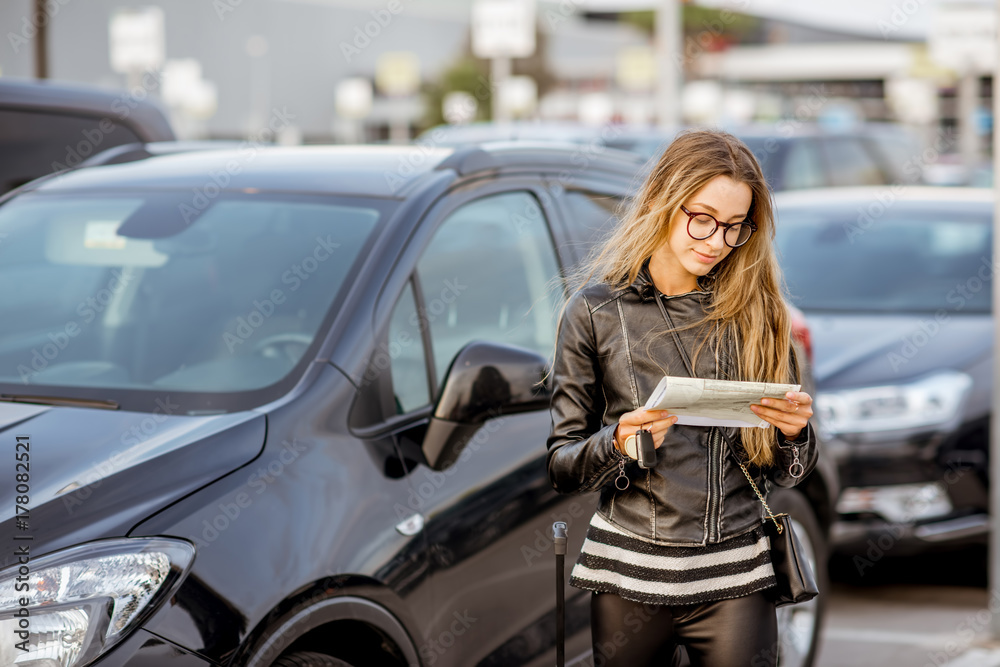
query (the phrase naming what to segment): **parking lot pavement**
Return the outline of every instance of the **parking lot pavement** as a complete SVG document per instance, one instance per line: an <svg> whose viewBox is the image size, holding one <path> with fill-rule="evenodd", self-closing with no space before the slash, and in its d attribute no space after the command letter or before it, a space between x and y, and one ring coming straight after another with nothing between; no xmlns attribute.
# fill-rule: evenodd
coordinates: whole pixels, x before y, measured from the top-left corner
<svg viewBox="0 0 1000 667"><path fill-rule="evenodd" d="M816 667L1000 667L1000 642L993 641L989 633L993 614L1000 612L1000 593L991 596L986 586L985 549L976 549L946 555L887 560L861 577L852 572L849 561L842 560L832 568L834 582L828 603L828 614Z"/></svg>
<svg viewBox="0 0 1000 667"><path fill-rule="evenodd" d="M941 586L893 585L872 589L836 584L829 602L829 611L818 658L818 667L917 667L959 664L957 660L975 649L979 658L973 665L1000 665L1000 653L988 644L990 618L988 594L985 589ZM980 651L993 653L994 661L985 661Z"/></svg>

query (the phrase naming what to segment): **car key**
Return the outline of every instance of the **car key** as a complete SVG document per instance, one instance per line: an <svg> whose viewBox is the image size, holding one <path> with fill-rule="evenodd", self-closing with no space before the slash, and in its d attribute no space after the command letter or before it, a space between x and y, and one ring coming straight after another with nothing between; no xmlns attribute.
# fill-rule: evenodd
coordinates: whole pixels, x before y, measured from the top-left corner
<svg viewBox="0 0 1000 667"><path fill-rule="evenodd" d="M654 441L652 434L649 430L639 429L636 434L638 459L639 466L642 468L651 468L655 466L656 462L656 453Z"/></svg>

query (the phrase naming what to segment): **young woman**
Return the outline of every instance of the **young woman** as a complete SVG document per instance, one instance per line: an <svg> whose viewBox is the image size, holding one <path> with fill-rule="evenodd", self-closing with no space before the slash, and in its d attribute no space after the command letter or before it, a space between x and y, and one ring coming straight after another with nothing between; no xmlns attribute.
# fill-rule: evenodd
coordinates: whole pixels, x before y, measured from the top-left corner
<svg viewBox="0 0 1000 667"><path fill-rule="evenodd" d="M728 133L707 130L683 133L664 151L614 233L575 276L580 284L561 314L553 370L552 431L547 443L547 466L552 485L561 493L600 492L599 501L569 583L590 591L594 657L606 666L668 665L677 645L684 644L692 664L719 667L774 664L777 639L775 610L765 591L775 583L767 538L761 527L763 507L718 428L678 425L669 412L641 408L663 375L688 376L689 365L696 377L800 383L773 240L774 225L770 192L755 158L746 145ZM765 479L784 487L793 486L815 466L816 444L811 425L812 397L806 392L789 392L784 399L766 399L751 408L772 428L725 428L761 493L766 493ZM643 427L652 432L656 451L655 467L643 470L627 453L626 439Z"/></svg>

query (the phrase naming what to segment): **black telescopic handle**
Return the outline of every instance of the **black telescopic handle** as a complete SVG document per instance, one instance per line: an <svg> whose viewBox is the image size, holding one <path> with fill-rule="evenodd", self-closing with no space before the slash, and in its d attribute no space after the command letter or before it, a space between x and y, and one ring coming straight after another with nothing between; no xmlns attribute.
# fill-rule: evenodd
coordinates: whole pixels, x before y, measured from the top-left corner
<svg viewBox="0 0 1000 667"><path fill-rule="evenodd" d="M557 599L556 614L556 667L565 667L565 599L564 562L567 549L567 523L560 521L555 521L552 526L554 547L556 558L556 595Z"/></svg>
<svg viewBox="0 0 1000 667"><path fill-rule="evenodd" d="M553 538L555 549L555 553L558 555L566 553L567 543L567 524L561 521L557 521L552 525L553 534Z"/></svg>

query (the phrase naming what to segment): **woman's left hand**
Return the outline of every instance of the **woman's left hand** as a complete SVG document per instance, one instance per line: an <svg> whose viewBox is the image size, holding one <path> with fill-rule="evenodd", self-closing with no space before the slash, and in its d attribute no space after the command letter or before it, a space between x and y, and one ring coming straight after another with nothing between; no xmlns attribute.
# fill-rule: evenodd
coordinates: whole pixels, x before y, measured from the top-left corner
<svg viewBox="0 0 1000 667"><path fill-rule="evenodd" d="M813 399L807 392L787 392L784 399L762 398L761 405L751 404L751 409L764 420L780 429L788 441L797 438L813 413L812 407Z"/></svg>

